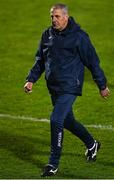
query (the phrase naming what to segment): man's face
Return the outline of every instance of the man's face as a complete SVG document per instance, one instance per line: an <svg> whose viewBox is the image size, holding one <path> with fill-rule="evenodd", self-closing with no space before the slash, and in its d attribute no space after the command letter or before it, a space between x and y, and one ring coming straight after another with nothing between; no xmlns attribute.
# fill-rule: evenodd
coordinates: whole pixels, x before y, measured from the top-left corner
<svg viewBox="0 0 114 180"><path fill-rule="evenodd" d="M53 9L52 11L51 9L50 16L51 14L51 19L53 28L54 28L61 31L62 30L67 26L68 20L68 15L65 13L64 12L62 9Z"/></svg>

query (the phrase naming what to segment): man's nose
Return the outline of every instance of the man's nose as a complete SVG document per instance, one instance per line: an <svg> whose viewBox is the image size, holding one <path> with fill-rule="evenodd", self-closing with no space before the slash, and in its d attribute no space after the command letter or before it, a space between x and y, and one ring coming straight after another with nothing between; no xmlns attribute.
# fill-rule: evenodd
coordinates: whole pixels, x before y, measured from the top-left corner
<svg viewBox="0 0 114 180"><path fill-rule="evenodd" d="M52 20L52 22L56 22L56 17L53 17Z"/></svg>

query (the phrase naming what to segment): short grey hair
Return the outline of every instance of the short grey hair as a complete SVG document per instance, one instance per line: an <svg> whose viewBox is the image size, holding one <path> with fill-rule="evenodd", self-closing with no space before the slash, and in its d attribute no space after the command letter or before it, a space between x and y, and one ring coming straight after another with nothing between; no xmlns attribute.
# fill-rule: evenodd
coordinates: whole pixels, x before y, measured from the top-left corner
<svg viewBox="0 0 114 180"><path fill-rule="evenodd" d="M54 5L53 5L50 10L50 12L56 9L62 9L65 14L68 14L68 6L64 4L59 3Z"/></svg>

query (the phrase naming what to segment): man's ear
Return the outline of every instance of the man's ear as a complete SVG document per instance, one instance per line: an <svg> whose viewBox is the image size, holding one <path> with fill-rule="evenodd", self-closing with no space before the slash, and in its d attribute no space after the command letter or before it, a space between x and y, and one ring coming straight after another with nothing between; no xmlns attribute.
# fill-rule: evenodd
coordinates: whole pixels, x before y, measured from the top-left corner
<svg viewBox="0 0 114 180"><path fill-rule="evenodd" d="M65 19L68 20L69 16L67 15L65 15Z"/></svg>

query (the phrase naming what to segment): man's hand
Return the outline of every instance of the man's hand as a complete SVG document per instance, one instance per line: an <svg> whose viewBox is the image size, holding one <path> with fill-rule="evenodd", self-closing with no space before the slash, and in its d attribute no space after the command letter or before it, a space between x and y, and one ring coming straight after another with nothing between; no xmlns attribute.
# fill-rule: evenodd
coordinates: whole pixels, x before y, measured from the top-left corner
<svg viewBox="0 0 114 180"><path fill-rule="evenodd" d="M108 87L104 88L106 89L100 91L101 96L105 99L107 99L110 94L110 91Z"/></svg>
<svg viewBox="0 0 114 180"><path fill-rule="evenodd" d="M27 93L31 93L32 91L33 83L31 82L27 82L24 86L24 91Z"/></svg>

